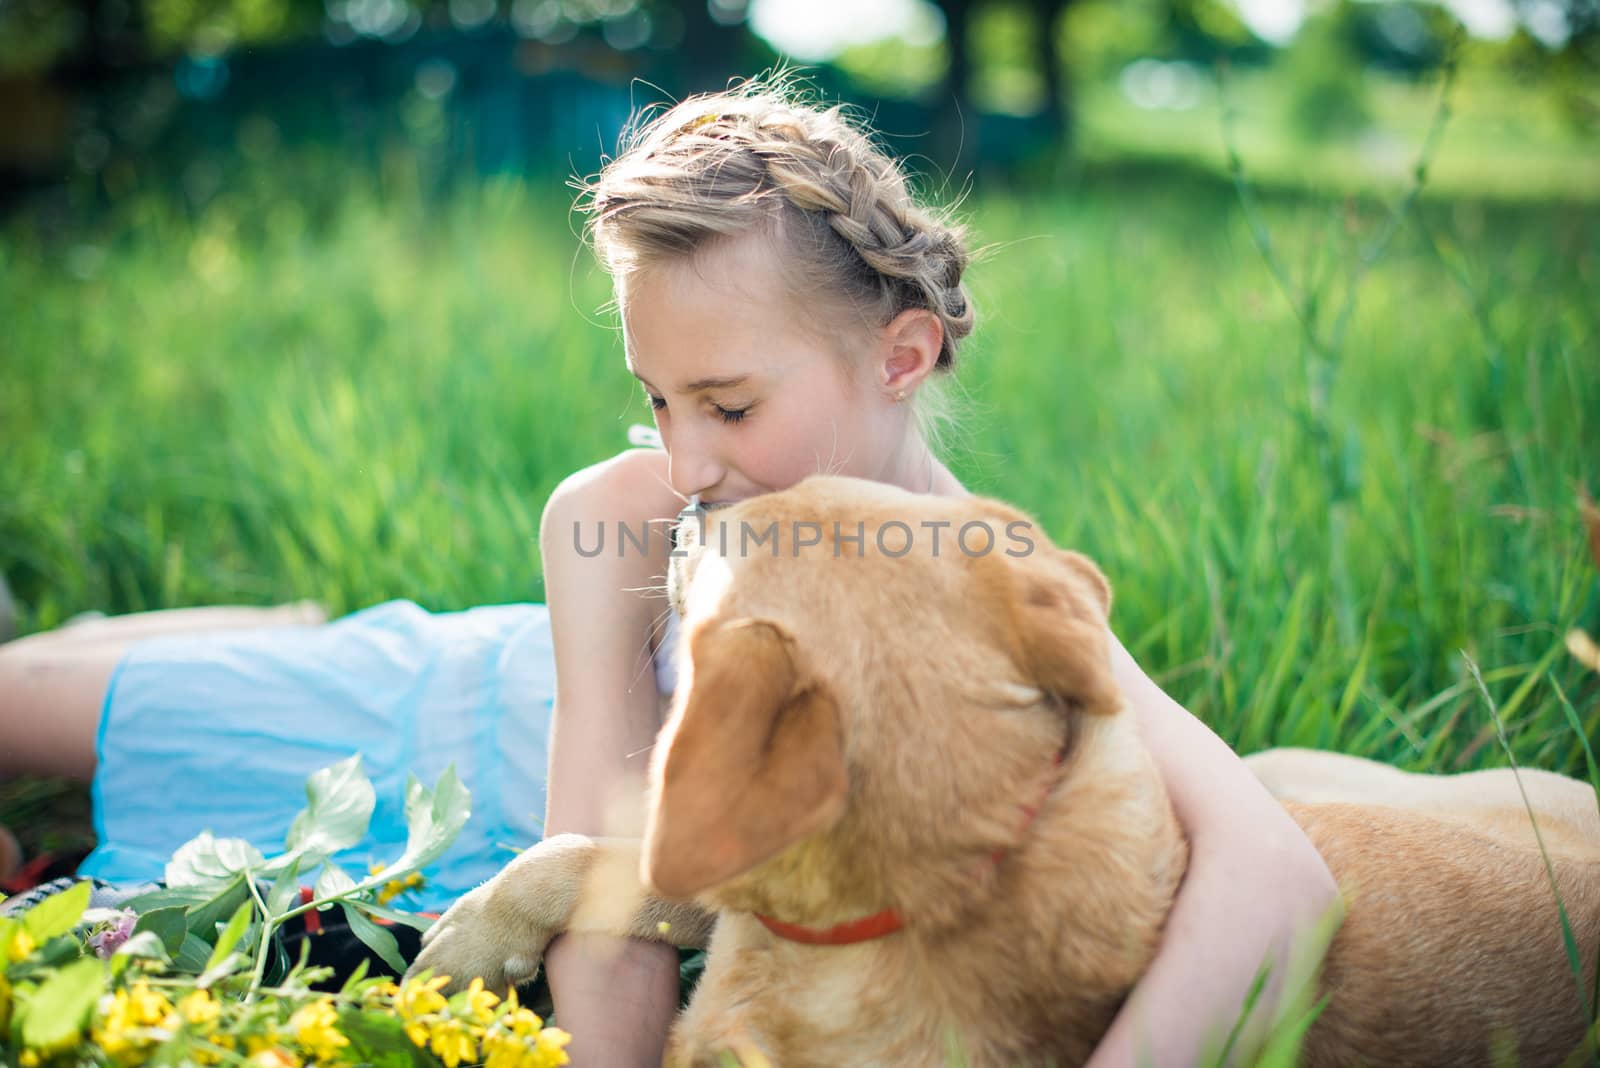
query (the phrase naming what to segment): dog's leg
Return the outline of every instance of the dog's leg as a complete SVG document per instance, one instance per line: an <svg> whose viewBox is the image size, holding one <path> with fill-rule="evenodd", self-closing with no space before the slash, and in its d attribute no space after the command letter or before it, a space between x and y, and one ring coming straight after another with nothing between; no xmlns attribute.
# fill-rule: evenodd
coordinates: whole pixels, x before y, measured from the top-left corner
<svg viewBox="0 0 1600 1068"><path fill-rule="evenodd" d="M667 942L682 947L702 947L709 937L714 917L693 905L666 902L645 896L638 878L640 843L631 839L596 839L565 833L545 840L518 856L493 878L462 897L422 936L423 949L406 973L409 978L426 969L452 978L445 991L461 990L476 976L490 989L503 990L534 977L549 940L566 931L592 931Z"/></svg>

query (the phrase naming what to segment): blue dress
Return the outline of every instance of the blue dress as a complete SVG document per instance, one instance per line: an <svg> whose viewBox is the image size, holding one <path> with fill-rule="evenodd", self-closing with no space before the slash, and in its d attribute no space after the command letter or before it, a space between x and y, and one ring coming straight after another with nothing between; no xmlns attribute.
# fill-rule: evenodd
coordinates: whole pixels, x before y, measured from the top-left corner
<svg viewBox="0 0 1600 1068"><path fill-rule="evenodd" d="M294 816L306 803L305 782L313 772L360 752L377 802L365 840L335 858L359 878L374 863L396 860L407 841L403 805L408 771L430 787L451 762L471 794L471 816L451 848L424 872L429 883L413 899L418 910L440 911L541 838L556 673L547 608L540 604L513 604L435 615L408 601L393 601L315 627L277 627L146 639L132 645L110 679L100 726L92 798L98 844L78 872L112 882L160 880L170 854L200 832L246 839L268 856L279 852ZM670 614L655 659L657 687L669 694L675 685L676 618Z"/></svg>

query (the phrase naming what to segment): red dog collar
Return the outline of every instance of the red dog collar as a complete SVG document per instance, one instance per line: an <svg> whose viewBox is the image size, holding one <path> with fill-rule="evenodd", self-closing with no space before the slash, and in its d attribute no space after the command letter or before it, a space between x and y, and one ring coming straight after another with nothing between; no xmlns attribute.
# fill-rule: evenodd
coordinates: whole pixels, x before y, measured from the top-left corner
<svg viewBox="0 0 1600 1068"><path fill-rule="evenodd" d="M825 928L814 928L786 922L758 913L754 917L772 933L785 940L807 945L837 946L854 944L880 938L901 930L905 923L896 909L889 908L860 919L845 922ZM1020 807L1025 816L1021 829L1024 833L1032 824L1044 802L1058 781L1052 777L1036 805ZM1055 756L1053 767L1060 768L1066 754L1066 745ZM992 854L991 861L998 866L1007 851L1002 849Z"/></svg>

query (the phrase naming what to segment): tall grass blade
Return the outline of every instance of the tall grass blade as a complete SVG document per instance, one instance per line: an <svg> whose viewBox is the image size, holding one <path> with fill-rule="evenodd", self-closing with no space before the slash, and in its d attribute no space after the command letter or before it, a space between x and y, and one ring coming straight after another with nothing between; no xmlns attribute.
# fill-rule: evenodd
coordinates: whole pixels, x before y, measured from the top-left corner
<svg viewBox="0 0 1600 1068"><path fill-rule="evenodd" d="M1488 707L1498 740L1509 761L1539 847L1548 880L1557 905L1565 951L1576 984L1580 1014L1587 1020L1591 1019L1591 1003L1588 995L1580 953L1549 855L1530 800L1523 785L1519 767L1505 730L1500 711L1484 682L1477 663L1463 650L1461 654L1466 663L1480 693Z"/></svg>

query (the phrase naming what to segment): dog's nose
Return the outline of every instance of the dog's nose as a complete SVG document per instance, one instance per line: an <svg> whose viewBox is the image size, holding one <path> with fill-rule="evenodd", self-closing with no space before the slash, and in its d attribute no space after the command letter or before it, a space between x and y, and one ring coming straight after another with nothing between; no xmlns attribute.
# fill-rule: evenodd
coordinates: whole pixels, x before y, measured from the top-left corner
<svg viewBox="0 0 1600 1068"><path fill-rule="evenodd" d="M669 602L674 612L682 618L684 607L684 594L688 578L689 559L692 552L702 541L707 511L696 494L679 513L670 531L671 551L669 555L667 578L667 590Z"/></svg>
<svg viewBox="0 0 1600 1068"><path fill-rule="evenodd" d="M699 542L704 530L707 513L706 507L702 504L698 495L694 495L678 514L671 531L671 540L680 557Z"/></svg>

